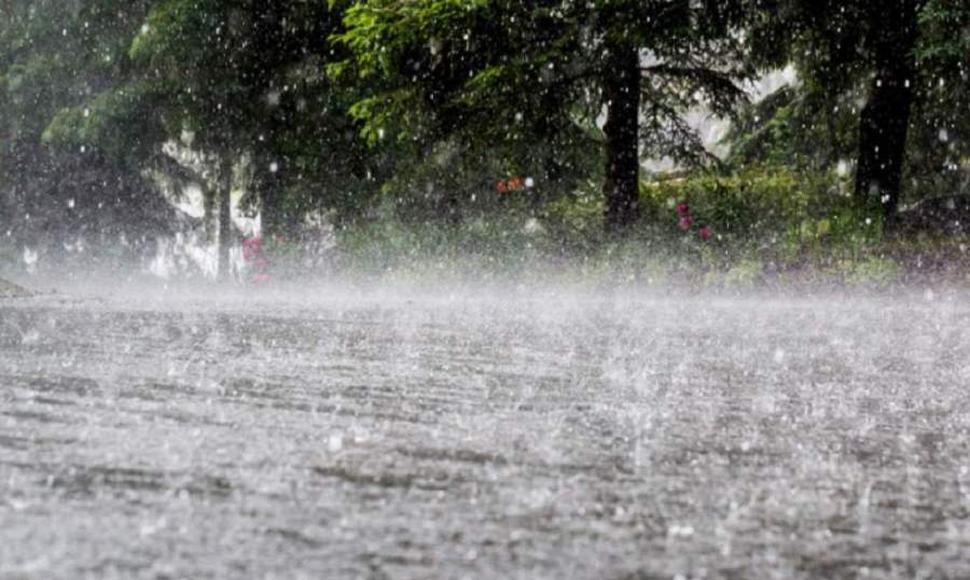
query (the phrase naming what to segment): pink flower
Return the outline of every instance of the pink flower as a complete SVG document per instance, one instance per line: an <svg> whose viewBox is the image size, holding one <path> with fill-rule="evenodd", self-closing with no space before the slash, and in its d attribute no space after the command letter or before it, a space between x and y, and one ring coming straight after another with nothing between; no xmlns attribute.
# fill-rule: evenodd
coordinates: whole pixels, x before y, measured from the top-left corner
<svg viewBox="0 0 970 580"><path fill-rule="evenodd" d="M679 216L684 217L689 217L689 207L687 203L681 203L677 205L677 211Z"/></svg>
<svg viewBox="0 0 970 580"><path fill-rule="evenodd" d="M679 221L679 226L682 230L687 231L692 227L693 223L693 218L689 215L683 215Z"/></svg>
<svg viewBox="0 0 970 580"><path fill-rule="evenodd" d="M702 240L707 240L714 235L713 229L706 225L702 225L697 232Z"/></svg>
<svg viewBox="0 0 970 580"><path fill-rule="evenodd" d="M262 238L258 237L243 240L242 244L243 248L243 255L245 260L251 260L262 254Z"/></svg>
<svg viewBox="0 0 970 580"><path fill-rule="evenodd" d="M244 239L242 243L243 251L243 255L249 270L252 274L250 282L255 285L261 285L269 282L271 278L268 272L270 264L264 253L263 240L260 236L251 238Z"/></svg>

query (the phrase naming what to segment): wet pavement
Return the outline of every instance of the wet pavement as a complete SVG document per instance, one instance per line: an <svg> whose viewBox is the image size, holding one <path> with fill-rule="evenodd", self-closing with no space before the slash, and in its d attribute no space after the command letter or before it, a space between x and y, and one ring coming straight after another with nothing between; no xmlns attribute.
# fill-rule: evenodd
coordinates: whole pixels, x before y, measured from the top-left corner
<svg viewBox="0 0 970 580"><path fill-rule="evenodd" d="M797 298L649 297L634 292L384 293L307 291L226 299L119 294L99 299L49 296L0 301L0 578L567 578L624 580L663 578L970 578L970 301L922 296Z"/></svg>

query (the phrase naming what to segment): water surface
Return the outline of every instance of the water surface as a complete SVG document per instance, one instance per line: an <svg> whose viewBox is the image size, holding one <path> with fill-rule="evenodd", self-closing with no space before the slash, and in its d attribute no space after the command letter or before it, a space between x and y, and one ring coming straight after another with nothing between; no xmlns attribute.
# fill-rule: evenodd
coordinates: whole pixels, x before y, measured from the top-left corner
<svg viewBox="0 0 970 580"><path fill-rule="evenodd" d="M629 580L651 578L970 577L970 333L970 309L960 297L911 296L798 298L652 297L636 293L519 290L503 292L374 292L326 289L222 297L116 292L97 298L48 297L0 301L0 578L568 578Z"/></svg>

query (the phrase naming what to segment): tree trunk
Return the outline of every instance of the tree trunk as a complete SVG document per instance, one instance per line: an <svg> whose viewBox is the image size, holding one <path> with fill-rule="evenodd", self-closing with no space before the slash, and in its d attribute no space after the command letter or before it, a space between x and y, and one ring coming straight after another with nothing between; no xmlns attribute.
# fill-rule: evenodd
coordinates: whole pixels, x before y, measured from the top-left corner
<svg viewBox="0 0 970 580"><path fill-rule="evenodd" d="M912 105L915 79L915 46L917 35L917 0L899 0L891 6L878 5L872 19L874 24L871 43L875 63L875 75L870 88L869 98L860 115L859 130L859 146L855 185L855 193L858 200L869 207L880 207L887 225L893 224L899 204L907 135Z"/></svg>
<svg viewBox="0 0 970 580"><path fill-rule="evenodd" d="M283 234L289 224L283 204L283 186L281 175L283 168L276 165L271 156L263 152L258 152L254 157L254 183L259 195L261 234L264 239L273 239L277 236Z"/></svg>
<svg viewBox="0 0 970 580"><path fill-rule="evenodd" d="M230 249L233 241L231 215L231 198L233 162L231 156L226 155L222 158L219 176L218 196L219 202L219 244L218 277L222 281L228 278L230 271Z"/></svg>
<svg viewBox="0 0 970 580"><path fill-rule="evenodd" d="M604 129L606 140L606 173L604 185L604 194L606 206L605 219L607 230L612 233L620 233L639 219L639 139L640 73L639 52L635 47L618 43L611 47L603 80L607 106L607 117Z"/></svg>
<svg viewBox="0 0 970 580"><path fill-rule="evenodd" d="M218 184L215 188L209 187L208 179L201 182L200 183L203 188L203 222L205 241L207 245L215 243L217 239L216 216L216 200L218 196Z"/></svg>

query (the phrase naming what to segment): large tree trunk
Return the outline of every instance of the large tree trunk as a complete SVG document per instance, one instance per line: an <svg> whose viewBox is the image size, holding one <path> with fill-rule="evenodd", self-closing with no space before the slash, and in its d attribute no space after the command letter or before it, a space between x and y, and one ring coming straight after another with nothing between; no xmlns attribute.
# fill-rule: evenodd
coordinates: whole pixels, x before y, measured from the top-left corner
<svg viewBox="0 0 970 580"><path fill-rule="evenodd" d="M218 269L218 279L223 280L228 278L230 271L230 250L233 240L231 216L231 198L233 162L231 156L226 155L222 158L219 176L219 184L217 193L219 201L219 246Z"/></svg>
<svg viewBox="0 0 970 580"><path fill-rule="evenodd" d="M284 168L275 164L272 157L264 152L257 152L254 157L254 185L257 189L259 195L261 236L266 239L272 239L285 233L289 225L289 220L285 210L283 197L284 187L281 175Z"/></svg>
<svg viewBox="0 0 970 580"><path fill-rule="evenodd" d="M604 185L604 193L606 206L605 219L607 230L617 234L639 219L639 138L640 72L639 52L635 47L617 43L611 49L603 79L607 106L607 117L604 129L606 140L606 173Z"/></svg>
<svg viewBox="0 0 970 580"><path fill-rule="evenodd" d="M914 52L917 35L917 0L898 0L888 7L877 3L872 19L873 27L871 46L875 62L875 75L870 88L869 98L860 115L859 132L859 146L854 194L861 202L871 207L881 207L887 225L893 224L899 204L907 135L913 99L915 62Z"/></svg>
<svg viewBox="0 0 970 580"><path fill-rule="evenodd" d="M217 239L216 200L218 196L218 184L214 188L209 186L208 180L201 182L203 188L203 222L205 241L207 245L216 243Z"/></svg>

